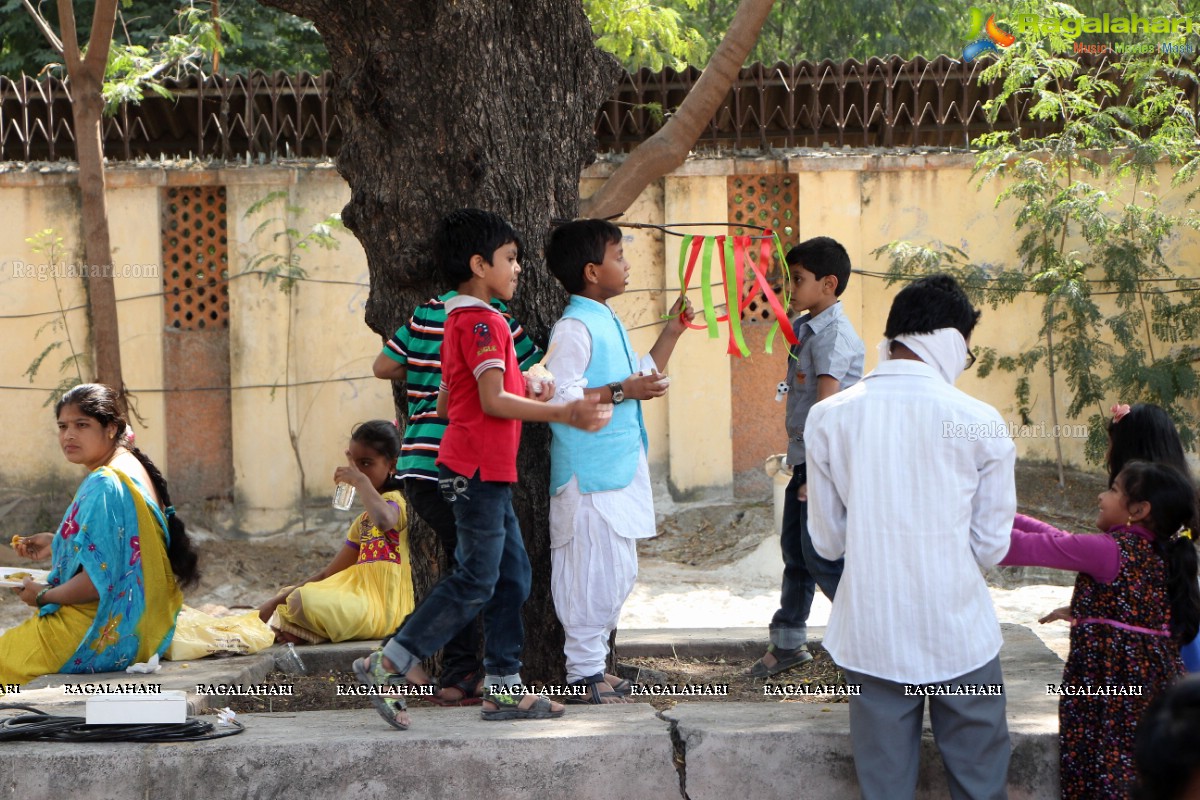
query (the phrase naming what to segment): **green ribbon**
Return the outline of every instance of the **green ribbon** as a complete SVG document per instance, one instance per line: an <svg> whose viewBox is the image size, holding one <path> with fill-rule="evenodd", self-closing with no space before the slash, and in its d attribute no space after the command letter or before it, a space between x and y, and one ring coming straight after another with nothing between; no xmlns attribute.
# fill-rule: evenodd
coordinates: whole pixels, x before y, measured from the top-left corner
<svg viewBox="0 0 1200 800"><path fill-rule="evenodd" d="M749 349L744 340L740 317L740 305L741 282L736 258L740 257L740 253L735 255L733 243L731 237L723 237L723 244L722 259L724 267L724 273L727 313L730 330L730 340L729 353L734 355L734 348L743 357L749 355Z"/></svg>
<svg viewBox="0 0 1200 800"><path fill-rule="evenodd" d="M701 282L702 304L709 338L719 338L719 333L716 313L713 305L711 266L714 237L709 236L704 238L701 260Z"/></svg>

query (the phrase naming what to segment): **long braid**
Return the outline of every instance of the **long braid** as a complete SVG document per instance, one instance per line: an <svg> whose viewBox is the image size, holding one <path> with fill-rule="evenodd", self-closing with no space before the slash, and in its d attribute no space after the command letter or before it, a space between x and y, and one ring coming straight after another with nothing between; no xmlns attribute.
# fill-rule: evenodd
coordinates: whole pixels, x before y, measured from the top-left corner
<svg viewBox="0 0 1200 800"><path fill-rule="evenodd" d="M140 461L150 478L165 514L169 536L168 555L172 570L181 588L187 588L197 583L200 577L197 554L192 548L183 522L173 509L166 480L160 471L147 455L131 443L127 443L125 448Z"/></svg>
<svg viewBox="0 0 1200 800"><path fill-rule="evenodd" d="M1166 564L1167 591L1173 637L1182 644L1192 641L1200 630L1200 587L1197 583L1198 557L1192 540L1193 530L1199 527L1196 520L1196 490L1189 476L1169 464L1132 461L1126 463L1113 485L1124 492L1129 501L1149 503L1149 516L1143 524L1155 534L1154 548Z"/></svg>

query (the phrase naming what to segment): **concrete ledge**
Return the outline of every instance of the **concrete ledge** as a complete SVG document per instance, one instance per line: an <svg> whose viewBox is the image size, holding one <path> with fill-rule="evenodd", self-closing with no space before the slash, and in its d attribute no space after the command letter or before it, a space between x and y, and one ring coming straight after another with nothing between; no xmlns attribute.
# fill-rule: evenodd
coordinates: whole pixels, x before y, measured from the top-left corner
<svg viewBox="0 0 1200 800"><path fill-rule="evenodd" d="M338 797L353 800L395 800L399 798L519 798L596 800L679 797L679 779L673 763L668 726L647 704L620 707L571 709L563 720L482 723L477 709L413 709L413 730L393 731L371 710L246 716L244 734L209 742L167 745L6 743L0 766L0 782L7 796L29 798L71 797L75 800L126 800L131 797L170 798L212 797L221 799Z"/></svg>
<svg viewBox="0 0 1200 800"><path fill-rule="evenodd" d="M690 800L728 800L732 797L754 797L758 800L857 797L858 791L849 732L849 706L844 703L815 704L805 703L747 704L687 703L678 705L662 715L673 723L673 732L686 760L686 792ZM1012 800L1057 800L1059 793L1057 698L1046 694L1046 684L1060 682L1062 663L1032 632L1022 626L1005 625L1001 664L1004 675L1009 729L1013 750L1009 774L1009 795ZM917 797L924 800L949 797L947 781L926 715Z"/></svg>
<svg viewBox="0 0 1200 800"><path fill-rule="evenodd" d="M352 662L356 659L369 654L380 646L380 640L371 640L367 641L354 641L295 647L309 674L325 672L350 672Z"/></svg>
<svg viewBox="0 0 1200 800"><path fill-rule="evenodd" d="M764 628L730 628L720 629L698 628L660 629L618 629L615 649L618 662L623 658L640 657L695 657L756 658L764 654L768 641L768 631ZM824 628L810 628L810 638L819 639L824 635Z"/></svg>
<svg viewBox="0 0 1200 800"><path fill-rule="evenodd" d="M282 648L277 645L253 655L203 659L179 662L163 661L161 670L153 674L100 673L90 674L53 674L39 677L22 687L19 693L8 695L4 700L36 706L50 714L82 716L87 696L71 688L83 684L99 687L138 684L159 685L163 691L183 691L187 693L189 714L193 715L228 705L223 695L200 694L196 685L251 685L261 683L275 667L275 658ZM377 640L308 646L297 648L308 672L339 671L348 672L353 660L370 652L378 646Z"/></svg>
<svg viewBox="0 0 1200 800"><path fill-rule="evenodd" d="M53 674L39 677L22 687L20 692L7 696L8 701L37 706L49 714L83 716L87 695L71 687L86 685L97 687L108 687L132 685L157 685L164 691L183 691L187 693L189 714L196 714L227 704L218 696L201 694L196 691L197 684L238 684L249 685L261 683L274 668L276 647L272 647L255 655L205 659L180 662L164 661L159 672L151 674L106 673L84 674Z"/></svg>

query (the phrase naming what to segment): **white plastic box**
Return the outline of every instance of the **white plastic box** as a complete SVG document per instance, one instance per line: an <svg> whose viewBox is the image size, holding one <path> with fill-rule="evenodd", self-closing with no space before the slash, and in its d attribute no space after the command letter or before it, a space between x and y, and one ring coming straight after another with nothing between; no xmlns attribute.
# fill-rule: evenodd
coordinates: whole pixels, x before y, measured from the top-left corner
<svg viewBox="0 0 1200 800"><path fill-rule="evenodd" d="M158 694L150 694L133 697L114 695L101 695L91 696L87 699L85 720L88 725L142 724L159 724L182 723L187 720L187 697L184 691L164 691Z"/></svg>

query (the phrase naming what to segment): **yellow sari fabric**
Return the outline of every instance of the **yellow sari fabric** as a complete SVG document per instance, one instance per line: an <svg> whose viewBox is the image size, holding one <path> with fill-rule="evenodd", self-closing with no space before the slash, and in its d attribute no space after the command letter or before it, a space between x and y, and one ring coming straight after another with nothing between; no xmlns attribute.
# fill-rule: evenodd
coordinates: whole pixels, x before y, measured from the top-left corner
<svg viewBox="0 0 1200 800"><path fill-rule="evenodd" d="M122 472L116 471L132 497L138 518L138 530L156 534L141 536L141 559L146 602L137 630L139 641L137 660L143 663L156 654L162 654L170 642L178 615L183 605L183 596L174 577L168 555L165 529L131 479Z"/></svg>
<svg viewBox="0 0 1200 800"><path fill-rule="evenodd" d="M124 670L126 666L162 653L169 643L183 598L168 563L164 519L127 475L110 467L99 467L85 479L53 539L50 583L63 584L81 570L87 573L101 598L96 602L73 605L45 604L36 615L0 636L0 684L23 684L38 676L51 673L88 673Z"/></svg>
<svg viewBox="0 0 1200 800"><path fill-rule="evenodd" d="M0 690L5 685L22 685L41 675L56 673L75 651L95 621L98 602L84 604L63 606L55 613L43 617L35 615L0 636Z"/></svg>

